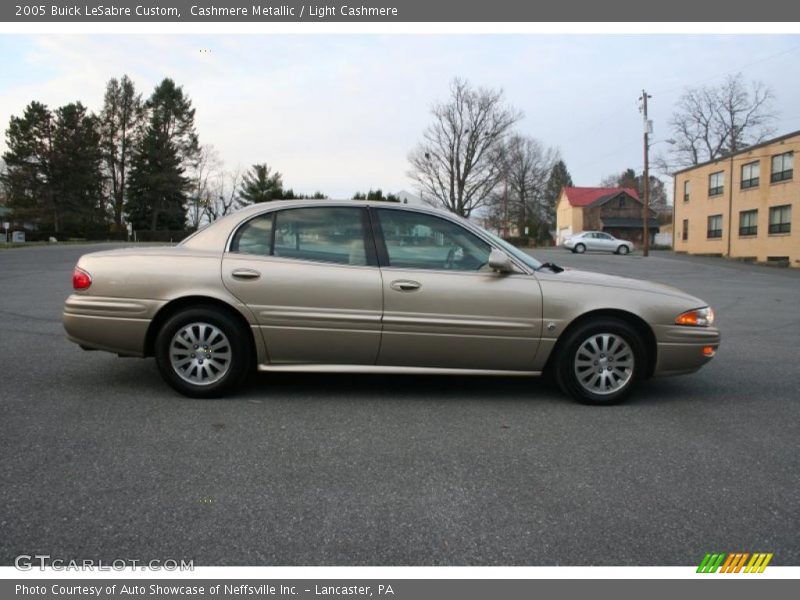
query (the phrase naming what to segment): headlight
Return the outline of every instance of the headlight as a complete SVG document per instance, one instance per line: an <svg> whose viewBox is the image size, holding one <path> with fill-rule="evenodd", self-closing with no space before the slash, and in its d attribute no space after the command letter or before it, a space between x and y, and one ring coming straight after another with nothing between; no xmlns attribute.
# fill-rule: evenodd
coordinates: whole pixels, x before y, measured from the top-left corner
<svg viewBox="0 0 800 600"><path fill-rule="evenodd" d="M709 307L705 307L699 309L691 310L683 313L675 318L675 323L679 325L702 327L706 327L711 326L714 322L714 311Z"/></svg>

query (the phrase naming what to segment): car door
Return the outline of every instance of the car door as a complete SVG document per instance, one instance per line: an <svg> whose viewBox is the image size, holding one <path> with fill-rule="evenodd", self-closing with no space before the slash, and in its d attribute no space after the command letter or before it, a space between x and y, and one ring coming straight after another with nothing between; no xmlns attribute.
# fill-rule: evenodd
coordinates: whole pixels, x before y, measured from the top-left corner
<svg viewBox="0 0 800 600"><path fill-rule="evenodd" d="M586 241L586 245L587 249L592 250L599 250L603 249L602 242L598 237L598 234L594 232L590 232L585 234Z"/></svg>
<svg viewBox="0 0 800 600"><path fill-rule="evenodd" d="M254 312L272 363L343 364L375 364L380 342L383 289L381 278L364 208L334 206L289 208L259 215L239 226L222 261L222 276L225 286Z"/></svg>
<svg viewBox="0 0 800 600"><path fill-rule="evenodd" d="M605 251L612 251L616 250L615 244L616 240L612 237L605 233L599 232L594 234L597 236L598 248Z"/></svg>
<svg viewBox="0 0 800 600"><path fill-rule="evenodd" d="M391 208L371 209L383 278L384 300L383 331L378 363L382 365L501 370L527 370L531 368L541 337L542 300L539 283L533 275L521 273L501 274L490 269L487 264L491 245L455 221L422 212Z"/></svg>

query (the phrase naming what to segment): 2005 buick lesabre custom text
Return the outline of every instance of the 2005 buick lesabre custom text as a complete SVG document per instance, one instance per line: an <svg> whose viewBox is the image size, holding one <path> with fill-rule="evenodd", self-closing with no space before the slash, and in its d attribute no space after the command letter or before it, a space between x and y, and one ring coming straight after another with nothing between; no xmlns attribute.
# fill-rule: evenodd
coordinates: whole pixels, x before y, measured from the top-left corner
<svg viewBox="0 0 800 600"><path fill-rule="evenodd" d="M252 206L225 217L173 247L152 247L98 252L81 256L73 275L74 293L65 300L64 323L69 338L84 348L106 350L123 356L154 357L165 380L183 395L214 398L232 392L253 370L522 375L551 373L564 391L581 402L606 405L623 400L644 377L695 372L715 355L720 339L711 309L702 300L665 285L574 270L540 262L466 220L440 211L397 204L326 200L277 202Z"/></svg>

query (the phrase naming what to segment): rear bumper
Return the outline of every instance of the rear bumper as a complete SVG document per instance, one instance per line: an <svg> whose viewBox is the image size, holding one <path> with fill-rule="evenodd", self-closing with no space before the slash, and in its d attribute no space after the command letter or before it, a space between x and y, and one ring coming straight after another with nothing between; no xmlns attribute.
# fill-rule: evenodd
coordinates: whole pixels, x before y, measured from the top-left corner
<svg viewBox="0 0 800 600"><path fill-rule="evenodd" d="M698 328L679 326L656 327L657 347L657 358L653 376L662 376L675 375L695 372L714 358L719 347L720 341L720 332L715 328Z"/></svg>
<svg viewBox="0 0 800 600"><path fill-rule="evenodd" d="M74 294L66 299L63 315L63 324L68 338L86 349L104 350L126 356L144 356L146 335L153 316L165 302L152 300L137 300L103 297L96 297Z"/></svg>

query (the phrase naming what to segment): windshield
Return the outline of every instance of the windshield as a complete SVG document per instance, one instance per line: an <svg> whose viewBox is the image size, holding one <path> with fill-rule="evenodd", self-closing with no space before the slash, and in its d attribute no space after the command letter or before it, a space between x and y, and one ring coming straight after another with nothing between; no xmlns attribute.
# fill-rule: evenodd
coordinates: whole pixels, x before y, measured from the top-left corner
<svg viewBox="0 0 800 600"><path fill-rule="evenodd" d="M535 270L540 268L543 264L531 256L512 245L496 235L482 228L483 233L487 236L500 247L509 254L524 263L531 268Z"/></svg>

